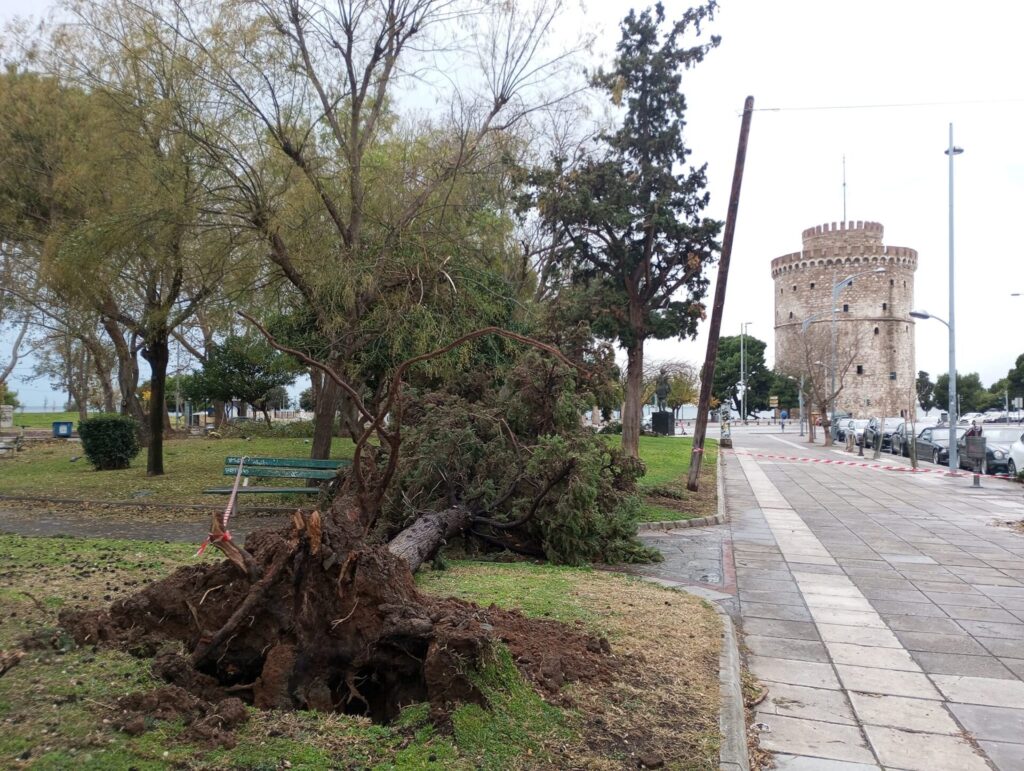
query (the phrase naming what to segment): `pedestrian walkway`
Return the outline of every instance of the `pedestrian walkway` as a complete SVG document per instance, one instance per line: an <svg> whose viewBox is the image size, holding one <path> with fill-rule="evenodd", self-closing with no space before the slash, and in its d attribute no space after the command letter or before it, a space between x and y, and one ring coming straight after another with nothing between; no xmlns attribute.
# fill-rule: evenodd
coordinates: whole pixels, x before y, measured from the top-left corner
<svg viewBox="0 0 1024 771"><path fill-rule="evenodd" d="M1024 488L996 480L976 491L965 478L901 474L843 466L769 460L738 454L727 457L726 488L742 629L750 668L770 689L756 714L761 746L775 753L777 768L846 771L884 768L928 771L985 769L1024 770L1024 536L994 522L1024 518ZM768 453L780 446L768 436L746 436L737 441L737 449Z"/></svg>

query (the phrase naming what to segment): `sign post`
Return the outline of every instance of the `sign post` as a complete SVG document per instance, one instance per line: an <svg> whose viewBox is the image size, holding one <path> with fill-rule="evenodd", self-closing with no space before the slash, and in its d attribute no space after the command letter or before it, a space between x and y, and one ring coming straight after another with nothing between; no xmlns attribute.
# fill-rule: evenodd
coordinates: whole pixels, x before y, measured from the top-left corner
<svg viewBox="0 0 1024 771"><path fill-rule="evenodd" d="M984 436L965 436L966 444L966 456L974 462L974 476L973 487L981 487L979 473L981 466L985 459L986 455L986 440Z"/></svg>

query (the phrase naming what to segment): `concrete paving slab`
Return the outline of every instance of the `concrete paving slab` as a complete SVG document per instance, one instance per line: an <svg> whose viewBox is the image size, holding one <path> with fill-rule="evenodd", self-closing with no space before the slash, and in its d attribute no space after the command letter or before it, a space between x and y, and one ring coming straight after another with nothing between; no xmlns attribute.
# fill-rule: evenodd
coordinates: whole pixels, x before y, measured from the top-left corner
<svg viewBox="0 0 1024 771"><path fill-rule="evenodd" d="M938 634L933 634L925 632L913 632L897 631L896 635L902 643L908 650L915 651L977 655L986 655L986 650L982 645L971 637L965 634L958 635Z"/></svg>
<svg viewBox="0 0 1024 771"><path fill-rule="evenodd" d="M873 694L851 693L850 698L854 712L861 722L873 725L942 734L958 735L961 729L946 711L941 702L929 700Z"/></svg>
<svg viewBox="0 0 1024 771"><path fill-rule="evenodd" d="M986 677L1005 679L1017 679L1016 675L1008 669L995 656L981 656L917 651L912 654L914 658L926 673Z"/></svg>
<svg viewBox="0 0 1024 771"><path fill-rule="evenodd" d="M864 729L883 766L911 771L938 771L943 768L952 771L990 771L988 764L966 740L957 737L909 731L868 725Z"/></svg>
<svg viewBox="0 0 1024 771"><path fill-rule="evenodd" d="M768 681L819 688L838 689L839 683L831 665L797 660L758 656L749 656L748 663L750 670L760 679Z"/></svg>
<svg viewBox="0 0 1024 771"><path fill-rule="evenodd" d="M761 681L769 690L767 698L756 708L758 713L810 719L847 725L857 725L857 719L845 694L841 691Z"/></svg>
<svg viewBox="0 0 1024 771"><path fill-rule="evenodd" d="M818 624L817 630L823 640L831 642L880 647L885 648L902 648L902 645L894 633L887 629L850 626L846 625Z"/></svg>
<svg viewBox="0 0 1024 771"><path fill-rule="evenodd" d="M1024 771L1024 744L1006 743L982 741L978 744L1000 771Z"/></svg>
<svg viewBox="0 0 1024 771"><path fill-rule="evenodd" d="M882 615L887 627L895 631L955 635L965 635L966 633L954 620L947 619L886 613Z"/></svg>
<svg viewBox="0 0 1024 771"><path fill-rule="evenodd" d="M746 645L754 655L825 663L829 663L829 655L822 643L817 641L761 636L747 634L744 639Z"/></svg>
<svg viewBox="0 0 1024 771"><path fill-rule="evenodd" d="M921 672L898 671L867 667L836 664L835 668L845 689L851 691L916 698L940 700L941 696L926 676Z"/></svg>
<svg viewBox="0 0 1024 771"><path fill-rule="evenodd" d="M782 620L805 621L811 621L810 613L806 607L768 603L741 602L741 612L744 618L751 617Z"/></svg>
<svg viewBox="0 0 1024 771"><path fill-rule="evenodd" d="M871 612L825 608L811 608L811 614L815 622L819 624L832 624L856 626L874 628L885 628L885 623L877 613Z"/></svg>
<svg viewBox="0 0 1024 771"><path fill-rule="evenodd" d="M878 647L836 642L826 642L825 646L836 665L840 664L900 671L919 672L922 670L908 652L902 648Z"/></svg>
<svg viewBox="0 0 1024 771"><path fill-rule="evenodd" d="M832 760L816 757L776 754L773 759L775 763L775 771L879 771L881 766Z"/></svg>
<svg viewBox="0 0 1024 771"><path fill-rule="evenodd" d="M1007 708L953 703L949 708L962 725L978 739L1024 744L1024 710Z"/></svg>
<svg viewBox="0 0 1024 771"><path fill-rule="evenodd" d="M819 640L820 636L816 626L810 622L788 621L774 619L750 618L743 621L743 631L745 635L756 635L770 637L788 638L798 640Z"/></svg>
<svg viewBox="0 0 1024 771"><path fill-rule="evenodd" d="M965 620L958 622L968 633L977 637L998 638L1024 640L1024 623L1012 624L995 622L973 621Z"/></svg>
<svg viewBox="0 0 1024 771"><path fill-rule="evenodd" d="M950 675L932 675L931 679L948 701L961 703L1024 709L1024 682L1016 680Z"/></svg>
<svg viewBox="0 0 1024 771"><path fill-rule="evenodd" d="M761 746L769 751L869 764L873 763L875 757L868 747L858 727L818 721L780 716L765 716L763 720L770 730L758 734Z"/></svg>

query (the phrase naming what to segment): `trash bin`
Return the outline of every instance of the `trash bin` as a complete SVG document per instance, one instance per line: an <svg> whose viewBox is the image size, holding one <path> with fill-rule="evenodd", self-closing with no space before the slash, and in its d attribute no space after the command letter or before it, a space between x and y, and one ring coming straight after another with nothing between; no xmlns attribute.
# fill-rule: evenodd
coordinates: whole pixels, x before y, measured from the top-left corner
<svg viewBox="0 0 1024 771"><path fill-rule="evenodd" d="M62 421L56 421L52 422L53 438L68 438L71 436L73 428L73 423L69 421L68 422Z"/></svg>

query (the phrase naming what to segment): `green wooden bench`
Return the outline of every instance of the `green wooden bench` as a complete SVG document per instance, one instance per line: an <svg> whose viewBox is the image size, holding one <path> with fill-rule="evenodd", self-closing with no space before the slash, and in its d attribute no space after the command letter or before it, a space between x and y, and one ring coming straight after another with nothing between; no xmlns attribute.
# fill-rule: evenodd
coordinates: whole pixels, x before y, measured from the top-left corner
<svg viewBox="0 0 1024 771"><path fill-rule="evenodd" d="M243 485L239 487L238 493L257 494L318 494L321 488L314 486L284 486L278 487L248 486L249 478L275 478L308 480L313 479L329 480L335 477L339 468L351 465L351 461L346 459L272 458L246 457L242 469ZM229 456L225 458L223 474L234 478L238 473L239 464L242 460L242 456ZM231 494L232 486L204 489L205 494Z"/></svg>

